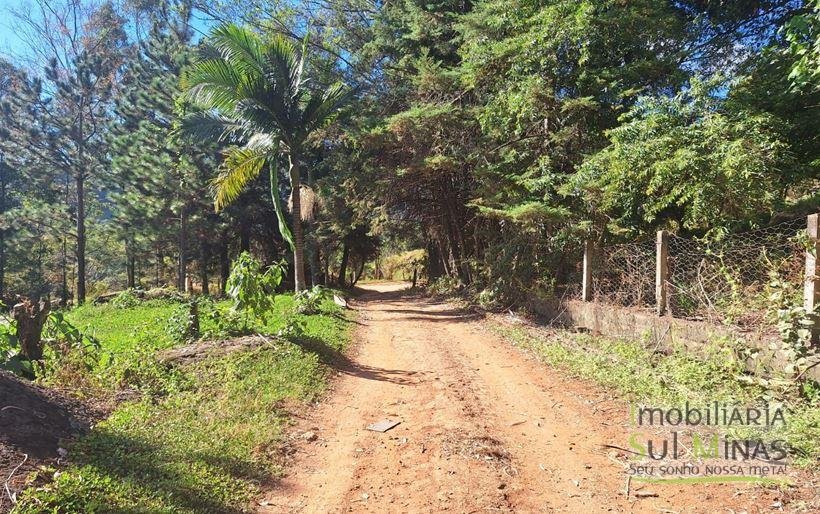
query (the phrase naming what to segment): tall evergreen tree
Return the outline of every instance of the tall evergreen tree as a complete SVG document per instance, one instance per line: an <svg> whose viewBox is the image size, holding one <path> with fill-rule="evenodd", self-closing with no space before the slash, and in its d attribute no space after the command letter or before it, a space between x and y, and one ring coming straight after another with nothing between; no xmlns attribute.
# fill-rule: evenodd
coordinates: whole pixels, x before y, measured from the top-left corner
<svg viewBox="0 0 820 514"><path fill-rule="evenodd" d="M214 143L183 140L171 132L187 107L179 98L179 78L184 68L192 61L195 51L192 47L191 10L190 2L169 2L161 2L147 13L152 22L150 30L138 51L126 63L115 110L116 118L111 129L112 166L109 179L116 223L126 250L127 285L134 288L136 260L152 253L158 267L165 249L171 244L177 255L177 288L184 289L188 263L194 255L193 242L197 244L203 289L207 290L207 275L209 247L207 240L216 230L219 218L214 216L207 201L209 182L217 165L217 147Z"/></svg>

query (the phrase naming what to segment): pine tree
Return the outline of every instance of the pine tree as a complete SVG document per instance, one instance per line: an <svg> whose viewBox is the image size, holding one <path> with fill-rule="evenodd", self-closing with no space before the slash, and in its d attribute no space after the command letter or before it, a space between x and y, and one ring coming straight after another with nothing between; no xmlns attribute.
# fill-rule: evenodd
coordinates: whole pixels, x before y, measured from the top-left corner
<svg viewBox="0 0 820 514"><path fill-rule="evenodd" d="M183 2L162 2L148 13L152 23L149 34L126 64L116 108L116 119L111 128L112 165L109 180L117 229L126 249L127 286L136 286L135 269L137 259L153 252L158 262L168 245L175 245L177 257L177 288L184 289L188 263L194 255L193 246L197 246L203 292L207 292L208 262L211 249L207 241L224 218L214 215L208 197L209 182L218 164L218 148L217 144L183 140L173 132L177 120L188 107L179 100L178 77L193 58L190 4Z"/></svg>

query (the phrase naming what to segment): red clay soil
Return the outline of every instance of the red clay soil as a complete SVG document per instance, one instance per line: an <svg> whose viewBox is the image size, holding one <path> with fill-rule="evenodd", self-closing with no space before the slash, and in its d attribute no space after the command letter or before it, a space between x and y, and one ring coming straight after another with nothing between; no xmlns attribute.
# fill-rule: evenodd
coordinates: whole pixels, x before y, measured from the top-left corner
<svg viewBox="0 0 820 514"><path fill-rule="evenodd" d="M257 503L260 512L376 512L654 512L820 512L815 481L805 476L796 476L798 487L782 489L745 484L632 484L626 494L625 454L605 445L626 445L629 432L626 403L604 389L543 366L490 331L485 320L445 303L408 295L395 284L366 285L367 293L354 305L360 312L356 355L336 361L340 374L327 398L298 423L291 437L293 456L288 465L289 474L264 493ZM402 423L385 434L366 430L368 424L387 418Z"/></svg>
<svg viewBox="0 0 820 514"><path fill-rule="evenodd" d="M55 391L35 385L6 372L0 371L0 512L7 512L12 507L12 497L18 493L28 474L39 466L60 460L58 449L64 447L66 440L77 436L88 428L92 419L98 417L98 413L76 400L68 398Z"/></svg>

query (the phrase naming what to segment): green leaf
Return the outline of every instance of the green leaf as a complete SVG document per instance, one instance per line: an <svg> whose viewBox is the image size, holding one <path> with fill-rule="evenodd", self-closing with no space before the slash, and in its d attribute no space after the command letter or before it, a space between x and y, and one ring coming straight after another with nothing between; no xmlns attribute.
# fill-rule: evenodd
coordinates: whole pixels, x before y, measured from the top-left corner
<svg viewBox="0 0 820 514"><path fill-rule="evenodd" d="M274 160L270 160L269 165L271 196L277 217L280 232L283 238L288 244L291 250L294 251L295 247L294 239L285 219L284 211L281 200L279 196L278 177L278 172L276 168Z"/></svg>

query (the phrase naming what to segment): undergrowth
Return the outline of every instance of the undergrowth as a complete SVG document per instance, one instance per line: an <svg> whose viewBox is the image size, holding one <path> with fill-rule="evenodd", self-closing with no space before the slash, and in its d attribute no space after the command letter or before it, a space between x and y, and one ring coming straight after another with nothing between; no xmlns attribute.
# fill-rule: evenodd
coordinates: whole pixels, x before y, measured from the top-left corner
<svg viewBox="0 0 820 514"><path fill-rule="evenodd" d="M547 337L538 337L525 327L504 325L495 327L501 335L530 351L547 364L617 391L631 402L660 407L682 407L686 404L709 405L716 401L726 405L755 406L766 400L771 407L780 406L786 411L786 424L769 427L766 438L785 440L792 449L793 464L803 467L816 466L820 456L820 390L814 382L799 384L783 381L754 379L746 372L741 353L734 342L723 340L715 341L698 356L677 347L669 352L661 352L638 340L615 339L558 331ZM743 434L737 431L738 436L751 435L751 431Z"/></svg>
<svg viewBox="0 0 820 514"><path fill-rule="evenodd" d="M153 301L129 307L90 306L75 310L70 314L78 325L92 328L106 350L110 351L114 359L88 372L112 387L129 387L139 392L138 399L118 405L111 415L69 448L70 467L42 471L17 504L15 513L71 512L242 512L261 484L278 474L277 449L287 417L282 402L312 400L324 388L326 368L321 363L345 349L349 324L332 301L323 301L318 314L309 316L296 313L291 295L278 295L264 323L257 321L252 330L265 334L286 334L265 347L204 360L184 367L161 364L154 356L156 349L174 345L164 326L180 304Z"/></svg>

